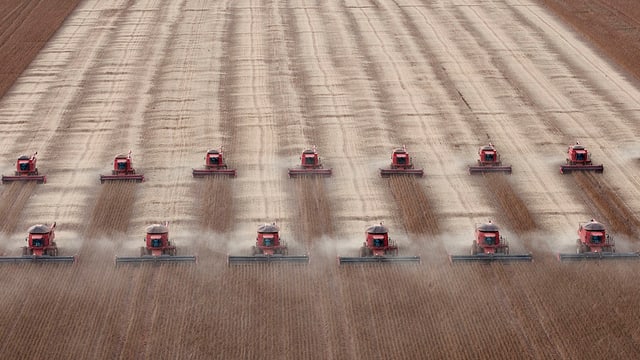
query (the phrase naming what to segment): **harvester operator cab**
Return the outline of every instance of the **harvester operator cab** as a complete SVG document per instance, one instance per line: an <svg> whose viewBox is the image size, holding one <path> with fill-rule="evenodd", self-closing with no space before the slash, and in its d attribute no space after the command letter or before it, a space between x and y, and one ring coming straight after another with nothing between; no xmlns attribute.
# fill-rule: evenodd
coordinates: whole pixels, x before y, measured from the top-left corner
<svg viewBox="0 0 640 360"><path fill-rule="evenodd" d="M152 237L150 242L150 246L154 248L161 248L162 246L162 241L161 237Z"/></svg>
<svg viewBox="0 0 640 360"><path fill-rule="evenodd" d="M315 156L313 155L305 155L304 158L304 164L308 166L314 166L315 164Z"/></svg>
<svg viewBox="0 0 640 360"><path fill-rule="evenodd" d="M591 234L590 238L590 242L593 244L600 244L603 242L603 238L602 234Z"/></svg>
<svg viewBox="0 0 640 360"><path fill-rule="evenodd" d="M212 165L216 166L220 164L220 159L219 155L215 155L211 154L209 157L209 164Z"/></svg>
<svg viewBox="0 0 640 360"><path fill-rule="evenodd" d="M376 247L384 247L384 237L382 236L377 236L373 238L373 246Z"/></svg>
<svg viewBox="0 0 640 360"><path fill-rule="evenodd" d="M400 165L405 165L408 163L407 158L408 158L406 154L397 154L396 161L397 164Z"/></svg>
<svg viewBox="0 0 640 360"><path fill-rule="evenodd" d="M127 170L127 167L126 160L118 160L117 163L117 170L119 171L123 171L123 172Z"/></svg>
<svg viewBox="0 0 640 360"><path fill-rule="evenodd" d="M266 247L272 247L274 244L274 240L273 235L269 235L267 236L263 236L263 243L262 245Z"/></svg>
<svg viewBox="0 0 640 360"><path fill-rule="evenodd" d="M484 243L489 246L496 245L496 235L494 234L487 236L484 237Z"/></svg>
<svg viewBox="0 0 640 360"><path fill-rule="evenodd" d="M23 172L29 171L29 163L27 161L23 161L19 163L19 170Z"/></svg>
<svg viewBox="0 0 640 360"><path fill-rule="evenodd" d="M44 242L42 237L38 237L36 238L32 237L31 246L35 248L39 248L44 246Z"/></svg>
<svg viewBox="0 0 640 360"><path fill-rule="evenodd" d="M484 155L484 161L487 162L494 162L495 158L495 153L491 152L485 152Z"/></svg>

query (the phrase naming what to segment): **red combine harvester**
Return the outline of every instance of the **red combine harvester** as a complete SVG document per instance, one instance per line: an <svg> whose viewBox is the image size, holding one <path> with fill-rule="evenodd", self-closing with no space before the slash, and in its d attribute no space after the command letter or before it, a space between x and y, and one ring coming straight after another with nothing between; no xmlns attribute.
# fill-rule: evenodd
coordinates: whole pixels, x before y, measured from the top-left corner
<svg viewBox="0 0 640 360"><path fill-rule="evenodd" d="M421 263L421 256L398 256L398 244L388 236L388 228L381 223L380 224L368 227L365 233L366 237L364 242L360 249L359 257L338 257L339 264L368 263L376 263L380 262L393 263Z"/></svg>
<svg viewBox="0 0 640 360"><path fill-rule="evenodd" d="M500 235L498 226L490 221L487 223L476 225L475 232L475 239L472 244L470 255L450 255L450 262L469 261L503 261L507 262L514 261L532 261L532 256L529 254L522 254L514 255L510 254L508 241Z"/></svg>
<svg viewBox="0 0 640 360"><path fill-rule="evenodd" d="M282 241L279 235L280 228L275 223L260 225L257 232L256 244L252 248L252 256L228 256L227 261L228 265L259 262L279 262L302 263L306 264L310 261L308 255L288 255L288 247L286 243Z"/></svg>
<svg viewBox="0 0 640 360"><path fill-rule="evenodd" d="M76 261L76 256L58 256L59 250L55 241L55 232L56 222L49 226L41 224L31 226L28 230L28 236L25 240L28 244L22 248L22 256L18 257L0 256L0 263L5 262L12 262L10 263L24 262L72 263Z"/></svg>
<svg viewBox="0 0 640 360"><path fill-rule="evenodd" d="M20 156L16 163L16 170L14 176L7 176L3 175L1 179L2 183L6 183L18 181L35 181L38 183L46 183L46 175L39 175L38 170L36 165L37 159L37 151L31 157L24 155Z"/></svg>
<svg viewBox="0 0 640 360"><path fill-rule="evenodd" d="M288 176L292 178L303 176L321 176L328 177L332 176L332 168L324 169L319 157L315 145L313 148L304 150L300 156L301 162L300 166L293 168L288 168Z"/></svg>
<svg viewBox="0 0 640 360"><path fill-rule="evenodd" d="M121 181L144 182L144 174L136 174L136 172L132 165L131 150L127 155L121 154L118 155L114 158L112 174L110 175L100 175L100 180L102 184L106 181Z"/></svg>
<svg viewBox="0 0 640 360"><path fill-rule="evenodd" d="M177 250L175 245L169 240L168 229L168 223L166 222L163 224L155 224L151 225L146 228L146 235L144 239L145 246L140 247L140 257L116 257L116 265L123 263L135 264L139 263L188 262L197 263L197 257L192 255L177 255Z"/></svg>
<svg viewBox="0 0 640 360"><path fill-rule="evenodd" d="M512 169L511 165L503 165L499 154L493 144L489 143L489 145L483 146L478 151L479 158L476 166L469 166L469 173L472 174L492 172L504 172L511 175Z"/></svg>
<svg viewBox="0 0 640 360"><path fill-rule="evenodd" d="M602 164L598 165L593 165L589 151L583 146L576 142L576 144L568 147L567 154L566 164L561 166L560 171L562 174L569 173L573 171L594 171L597 173L602 173L604 169Z"/></svg>
<svg viewBox="0 0 640 360"><path fill-rule="evenodd" d="M223 151L221 146L219 150L213 149L207 151L205 158L205 169L193 169L192 174L194 178L198 178L216 175L221 175L225 176L236 177L236 169L229 169L227 165L224 160Z"/></svg>
<svg viewBox="0 0 640 360"><path fill-rule="evenodd" d="M380 175L383 177L388 177L398 175L405 175L422 177L424 173L423 169L415 169L411 159L410 154L406 151L406 147L404 145L402 148L398 148L393 150L392 157L392 161L389 168L380 169Z"/></svg>
<svg viewBox="0 0 640 360"><path fill-rule="evenodd" d="M640 253L636 252L628 253L616 253L615 243L612 237L607 233L604 225L592 219L591 221L584 223L579 223L577 232L579 237L576 241L577 244L576 253L558 254L558 259L562 261L571 260L598 259L618 259L623 258L640 259Z"/></svg>

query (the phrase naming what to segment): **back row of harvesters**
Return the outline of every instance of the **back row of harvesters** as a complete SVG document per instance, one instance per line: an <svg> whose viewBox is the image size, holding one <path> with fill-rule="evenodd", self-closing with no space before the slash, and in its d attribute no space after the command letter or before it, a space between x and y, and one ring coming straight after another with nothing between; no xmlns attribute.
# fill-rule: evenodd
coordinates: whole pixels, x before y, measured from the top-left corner
<svg viewBox="0 0 640 360"><path fill-rule="evenodd" d="M490 222L476 226L474 238L469 255L450 255L451 262L468 261L532 261L531 254L510 254L508 242L500 234L497 226ZM266 224L260 227L250 256L228 256L228 263L267 262L295 262L308 263L308 255L288 255L288 245L280 239L278 227L274 224ZM339 263L396 262L420 262L420 256L398 256L398 244L389 238L388 229L381 224L367 228L365 239L357 257L339 257ZM579 226L577 254L560 254L559 259L564 260L603 258L639 258L638 253L616 253L613 241L605 231L602 224L593 221ZM168 238L168 224L153 224L146 229L145 243L138 257L116 257L116 263L165 262L196 262L196 257L191 255L177 256L175 247ZM18 258L2 257L0 261L40 261L71 262L75 257L58 257L53 231L54 226L36 225L29 230L28 244L23 251L23 256ZM477 165L469 167L469 174L492 172L512 173L511 165L503 165L499 154L493 144L479 148ZM332 170L323 167L315 147L302 151L300 166L288 170L289 177L310 176L332 176ZM100 175L101 184L108 181L144 181L144 175L135 172L130 152L126 155L117 155L114 159L111 175ZM561 166L561 173L576 171L603 171L603 165L593 165L588 151L580 144L569 146L566 164ZM393 150L390 167L379 170L382 177L401 175L423 176L424 170L415 168L405 147ZM221 149L209 150L205 157L205 168L192 170L195 178L216 175L236 177L236 170L228 168ZM29 181L46 182L45 176L39 174L36 165L36 154L30 157L21 155L16 164L17 169L14 176L2 176L2 182Z"/></svg>

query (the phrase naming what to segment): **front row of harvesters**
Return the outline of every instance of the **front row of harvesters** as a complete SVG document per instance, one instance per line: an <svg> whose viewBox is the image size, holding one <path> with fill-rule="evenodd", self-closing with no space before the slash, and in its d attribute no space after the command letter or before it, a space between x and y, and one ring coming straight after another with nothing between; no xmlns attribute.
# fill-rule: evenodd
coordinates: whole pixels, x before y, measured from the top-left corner
<svg viewBox="0 0 640 360"><path fill-rule="evenodd" d="M560 253L557 258L562 261L605 259L640 259L640 252L616 253L615 241L606 231L604 225L594 220L579 224L576 253ZM450 262L495 262L532 261L532 254L511 254L507 240L500 234L499 227L490 221L476 226L475 235L469 255L450 255ZM226 262L230 265L245 263L280 262L308 264L310 260L308 254L290 255L288 246L280 237L280 230L276 223L262 225L258 228L256 242L252 247L252 255L229 255ZM338 256L339 264L379 263L421 263L421 256L399 256L399 245L390 238L388 228L381 224L368 227L365 233L365 240L359 250L359 256L353 257ZM178 255L176 247L169 238L168 222L163 224L154 224L147 227L144 241L145 245L141 247L139 256L116 256L116 264L162 263L197 263L197 257L193 255ZM27 245L22 248L22 256L0 256L0 263L22 263L26 262L45 263L75 263L76 256L61 256L55 240L56 222L51 225L38 224L28 228Z"/></svg>

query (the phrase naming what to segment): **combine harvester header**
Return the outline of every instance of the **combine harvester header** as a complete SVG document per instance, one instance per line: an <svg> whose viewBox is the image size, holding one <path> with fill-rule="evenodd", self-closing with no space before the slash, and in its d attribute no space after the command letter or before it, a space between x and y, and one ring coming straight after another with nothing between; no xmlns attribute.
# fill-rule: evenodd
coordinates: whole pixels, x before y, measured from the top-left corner
<svg viewBox="0 0 640 360"><path fill-rule="evenodd" d="M577 232L579 237L576 241L577 246L576 253L559 253L557 258L561 261L589 260L614 259L640 259L640 253L636 252L624 253L618 253L616 252L614 239L607 233L604 225L592 219L591 221L584 223L579 223Z"/></svg>
<svg viewBox="0 0 640 360"><path fill-rule="evenodd" d="M55 239L55 232L56 222L49 226L42 224L33 225L28 230L28 236L25 240L28 244L22 248L22 256L18 257L0 256L0 263L18 263L22 262L47 263L73 263L77 260L75 256L58 256L58 248Z"/></svg>
<svg viewBox="0 0 640 360"><path fill-rule="evenodd" d="M208 150L205 156L205 167L202 169L192 169L192 174L194 178L199 178L219 175L231 177L236 177L236 169L229 168L225 162L223 150L222 145L218 150L214 149Z"/></svg>
<svg viewBox="0 0 640 360"><path fill-rule="evenodd" d="M396 242L389 237L387 227L381 223L378 225L374 225L367 228L365 232L365 240L360 248L359 257L338 257L339 264L385 263L421 263L421 256L398 256L398 246Z"/></svg>
<svg viewBox="0 0 640 360"><path fill-rule="evenodd" d="M309 255L288 255L288 245L279 236L280 229L275 223L260 225L257 231L256 243L251 249L253 254L249 256L233 255L228 255L227 260L228 265L234 265L246 263L273 262L280 262L309 264Z"/></svg>
<svg viewBox="0 0 640 360"><path fill-rule="evenodd" d="M532 261L532 256L529 254L510 254L509 245L506 239L502 237L498 226L490 221L487 223L476 225L475 232L475 239L471 246L470 255L450 255L450 259L451 263L464 261L487 262L499 261L503 262L524 261Z"/></svg>
<svg viewBox="0 0 640 360"><path fill-rule="evenodd" d="M388 168L380 169L380 173L381 177L386 177L402 175L421 177L424 175L424 170L420 169L414 168L410 154L406 151L406 146L403 145L403 147L394 149L392 153L392 157L390 166Z"/></svg>
<svg viewBox="0 0 640 360"><path fill-rule="evenodd" d="M320 176L324 177L328 177L332 176L332 168L323 168L323 164L321 162L316 149L315 145L310 149L305 149L300 156L301 163L298 167L288 169L288 177L293 178L304 176L309 176L316 177Z"/></svg>
<svg viewBox="0 0 640 360"><path fill-rule="evenodd" d="M116 257L116 265L120 264L159 263L179 263L184 262L197 263L197 257L193 255L177 255L177 247L171 243L168 233L168 223L166 222L163 224L155 224L151 225L146 228L146 234L144 240L146 246L140 247L140 257Z"/></svg>
<svg viewBox="0 0 640 360"><path fill-rule="evenodd" d="M131 150L127 155L121 154L115 156L113 163L113 169L111 175L100 175L100 180L102 184L106 181L121 181L144 182L144 174L136 174L136 170L133 168L131 154Z"/></svg>
<svg viewBox="0 0 640 360"><path fill-rule="evenodd" d="M598 165L593 165L590 152L582 145L578 141L577 143L568 147L567 153L566 164L561 166L559 171L563 174L570 173L573 171L593 171L597 173L602 173L604 169L602 164Z"/></svg>
<svg viewBox="0 0 640 360"><path fill-rule="evenodd" d="M46 183L46 176L38 174L38 169L36 165L37 161L37 151L31 157L24 155L20 156L16 162L16 170L13 176L9 176L3 175L1 179L2 183L7 183L19 181L34 181L38 183Z"/></svg>
<svg viewBox="0 0 640 360"><path fill-rule="evenodd" d="M476 166L469 166L469 174L475 174L491 172L502 172L506 173L511 174L512 170L511 165L503 165L499 154L493 144L489 142L489 145L481 147L478 151L478 158Z"/></svg>

